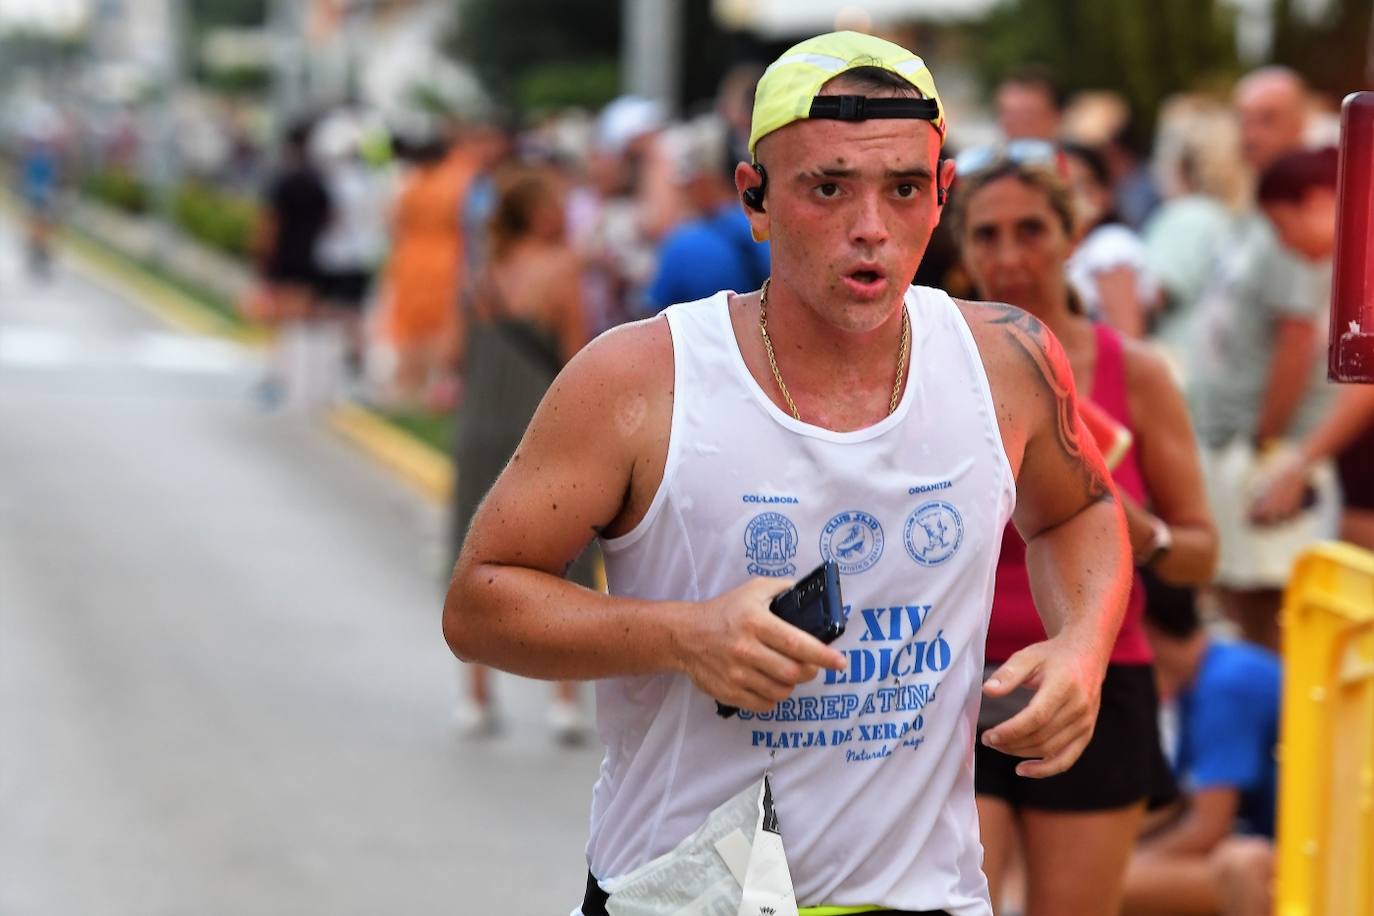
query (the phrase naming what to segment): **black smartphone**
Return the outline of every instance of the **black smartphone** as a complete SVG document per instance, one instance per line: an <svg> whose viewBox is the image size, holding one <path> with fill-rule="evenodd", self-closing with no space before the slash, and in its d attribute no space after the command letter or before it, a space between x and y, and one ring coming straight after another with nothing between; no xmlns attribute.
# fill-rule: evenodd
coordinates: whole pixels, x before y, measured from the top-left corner
<svg viewBox="0 0 1374 916"><path fill-rule="evenodd" d="M845 629L845 622L838 564L832 560L828 560L794 584L791 588L775 597L770 604L770 610L781 619L811 634L824 643L829 644L842 635ZM723 705L717 702L717 713L727 719L738 712L737 708Z"/></svg>
<svg viewBox="0 0 1374 916"><path fill-rule="evenodd" d="M845 625L838 563L829 559L800 580L791 588L775 597L770 604L770 610L785 621L811 634L827 645L844 633Z"/></svg>

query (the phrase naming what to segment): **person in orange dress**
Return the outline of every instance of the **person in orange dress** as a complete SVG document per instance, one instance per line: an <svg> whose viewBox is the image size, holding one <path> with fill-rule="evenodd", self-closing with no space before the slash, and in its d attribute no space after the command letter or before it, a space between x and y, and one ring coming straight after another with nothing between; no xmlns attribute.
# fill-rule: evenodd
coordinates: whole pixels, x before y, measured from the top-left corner
<svg viewBox="0 0 1374 916"><path fill-rule="evenodd" d="M479 165L461 144L446 150L440 143L421 150L415 167L403 183L392 215L392 247L386 273L379 325L380 336L395 349L397 361L392 383L392 396L397 401L416 403L433 393L456 331L458 295L462 281L463 239L461 217L464 197Z"/></svg>

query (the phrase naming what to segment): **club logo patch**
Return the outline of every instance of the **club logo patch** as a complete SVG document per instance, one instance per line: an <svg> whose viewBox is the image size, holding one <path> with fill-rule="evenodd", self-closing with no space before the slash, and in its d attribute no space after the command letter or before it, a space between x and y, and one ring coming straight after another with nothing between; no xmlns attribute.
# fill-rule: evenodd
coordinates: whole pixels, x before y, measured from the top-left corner
<svg viewBox="0 0 1374 916"><path fill-rule="evenodd" d="M756 516L749 522L745 534L746 557L750 560L747 570L750 575L780 577L793 576L796 572L796 565L792 562L796 555L798 540L797 528L786 516L776 512L766 512Z"/></svg>
<svg viewBox="0 0 1374 916"><path fill-rule="evenodd" d="M956 552L961 544L963 531L961 516L955 507L948 502L936 500L923 503L909 515L905 523L904 538L907 551L914 561L924 566L936 566L950 559Z"/></svg>
<svg viewBox="0 0 1374 916"><path fill-rule="evenodd" d="M880 523L872 516L857 509L837 514L827 522L820 538L820 552L824 560L835 560L842 574L851 575L860 573L872 567L881 557L884 546L884 534Z"/></svg>

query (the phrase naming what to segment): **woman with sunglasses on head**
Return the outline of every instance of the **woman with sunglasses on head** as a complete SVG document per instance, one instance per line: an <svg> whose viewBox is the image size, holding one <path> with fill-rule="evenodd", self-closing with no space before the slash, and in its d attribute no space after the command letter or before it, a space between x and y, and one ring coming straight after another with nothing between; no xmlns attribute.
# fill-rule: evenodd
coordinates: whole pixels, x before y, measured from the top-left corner
<svg viewBox="0 0 1374 916"><path fill-rule="evenodd" d="M1057 167L1058 157L1010 147L993 156L961 156L953 206L964 265L982 297L1020 307L1050 328L1065 348L1079 392L1132 433L1133 443L1115 467L1114 478L1127 518L1136 564L1174 585L1196 585L1209 580L1216 557L1216 535L1206 507L1196 445L1183 398L1160 357L1112 328L1087 318L1065 272L1075 246L1073 201ZM1018 843L1026 866L1026 916L1116 914L1119 904L1124 870L1150 797L1171 784L1159 745L1156 696L1149 648L1140 624L1145 595L1138 575L1103 685L1101 708L1092 740L1075 766L1059 776L1034 781L1017 775L1019 760L984 745L981 734L1017 710L1017 696L985 697L976 750L975 782L987 873L994 902L999 900L1008 863ZM999 561L986 660L991 669L1045 636L1031 588L1026 547L1014 529L1006 529Z"/></svg>

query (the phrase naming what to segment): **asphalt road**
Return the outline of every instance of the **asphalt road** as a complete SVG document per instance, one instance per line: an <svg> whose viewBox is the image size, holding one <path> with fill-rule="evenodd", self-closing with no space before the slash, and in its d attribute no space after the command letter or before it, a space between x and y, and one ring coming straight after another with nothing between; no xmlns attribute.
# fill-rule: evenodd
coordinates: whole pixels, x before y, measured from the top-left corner
<svg viewBox="0 0 1374 916"><path fill-rule="evenodd" d="M508 728L496 739L463 740L451 725L458 672L442 641L438 623L444 563L443 515L319 423L299 415L263 412L249 395L262 357L235 345L170 332L99 278L65 262L47 284L25 277L12 227L0 221L0 913L9 916L177 916L181 914L566 914L581 894L586 816L600 748L569 750L554 745L543 725L548 685L498 679Z"/></svg>

